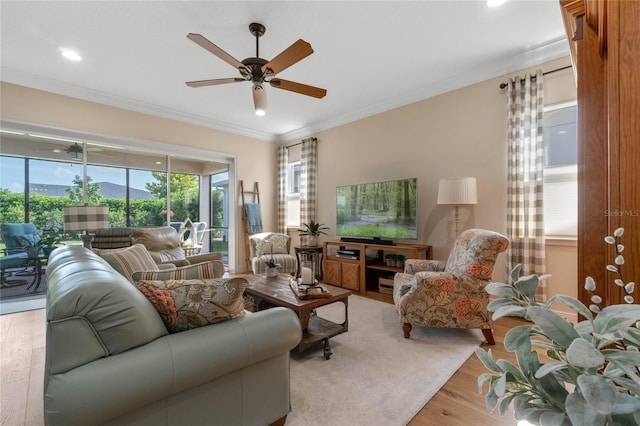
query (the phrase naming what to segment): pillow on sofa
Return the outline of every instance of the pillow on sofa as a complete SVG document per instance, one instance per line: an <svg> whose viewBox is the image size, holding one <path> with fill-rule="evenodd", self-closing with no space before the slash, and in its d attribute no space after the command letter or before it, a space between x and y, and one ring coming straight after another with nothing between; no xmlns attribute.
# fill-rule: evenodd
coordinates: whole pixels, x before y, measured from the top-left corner
<svg viewBox="0 0 640 426"><path fill-rule="evenodd" d="M132 246L119 249L109 249L105 250L95 249L94 251L105 260L118 272L127 278L130 282L135 283L133 279L133 273L141 271L158 271L159 267L153 259L143 244L136 244Z"/></svg>
<svg viewBox="0 0 640 426"><path fill-rule="evenodd" d="M271 234L266 238L261 240L257 240L256 245L256 256L268 255L272 253L275 254L288 254L287 246L289 238L287 235L281 234Z"/></svg>
<svg viewBox="0 0 640 426"><path fill-rule="evenodd" d="M136 272L131 275L135 282L145 280L159 280L163 281L170 280L212 279L221 277L224 273L224 267L221 261L209 261L172 269L156 271L146 271Z"/></svg>
<svg viewBox="0 0 640 426"><path fill-rule="evenodd" d="M203 280L169 280L165 281L149 280L140 281L137 285L138 289L145 295L157 310L170 333L178 332L243 316L244 312L243 293L248 284L244 278L218 278Z"/></svg>

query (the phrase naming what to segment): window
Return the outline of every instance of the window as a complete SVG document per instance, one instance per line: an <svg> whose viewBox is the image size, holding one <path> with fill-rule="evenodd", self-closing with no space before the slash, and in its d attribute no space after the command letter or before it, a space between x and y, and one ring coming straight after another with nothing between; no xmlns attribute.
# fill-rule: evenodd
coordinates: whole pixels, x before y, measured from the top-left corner
<svg viewBox="0 0 640 426"><path fill-rule="evenodd" d="M545 162L544 175L544 210L545 232L546 237L577 237L577 107L574 103L570 105L565 104L558 106L546 108L543 116L544 130L544 158Z"/></svg>
<svg viewBox="0 0 640 426"><path fill-rule="evenodd" d="M287 179L288 183L287 202L287 226L298 228L300 225L300 185L301 163L298 161L289 164Z"/></svg>

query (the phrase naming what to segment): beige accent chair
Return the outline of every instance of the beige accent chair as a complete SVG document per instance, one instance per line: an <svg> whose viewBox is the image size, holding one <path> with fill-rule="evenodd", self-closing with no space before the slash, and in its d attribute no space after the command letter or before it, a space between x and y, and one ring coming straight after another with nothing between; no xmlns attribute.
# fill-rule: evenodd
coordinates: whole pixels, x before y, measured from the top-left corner
<svg viewBox="0 0 640 426"><path fill-rule="evenodd" d="M394 280L393 299L400 317L405 338L409 338L413 324L428 327L461 328L480 328L490 346L495 344L491 327L491 315L487 308L490 295L483 289L491 280L496 259L499 254L507 249L509 242L507 237L496 232L479 229L470 229L460 233L455 242L447 262L434 260L412 259L406 260L404 273L396 273Z"/></svg>
<svg viewBox="0 0 640 426"><path fill-rule="evenodd" d="M290 254L290 238L287 234L265 232L263 233L255 234L250 237L251 257L252 269L254 274L266 273L267 267L265 261L273 258L274 262L280 266L279 273L295 274L297 269L297 258Z"/></svg>
<svg viewBox="0 0 640 426"><path fill-rule="evenodd" d="M131 240L132 244L141 244L145 246L156 263L160 264L171 263L177 266L182 266L214 260L222 261L222 253L218 252L200 254L187 257L181 246L179 234L172 226L165 226L164 227L132 228L131 233Z"/></svg>

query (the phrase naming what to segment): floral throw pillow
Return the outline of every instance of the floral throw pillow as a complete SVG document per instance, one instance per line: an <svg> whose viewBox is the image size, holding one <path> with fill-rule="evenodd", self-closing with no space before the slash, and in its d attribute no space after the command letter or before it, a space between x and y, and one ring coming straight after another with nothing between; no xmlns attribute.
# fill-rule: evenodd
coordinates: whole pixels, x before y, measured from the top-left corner
<svg viewBox="0 0 640 426"><path fill-rule="evenodd" d="M144 294L157 310L170 333L187 330L244 316L244 308L243 293L248 284L244 278L215 278L217 279L171 280L162 281L152 280L142 280L137 285L138 289Z"/></svg>
<svg viewBox="0 0 640 426"><path fill-rule="evenodd" d="M258 240L256 244L256 255L259 256L272 254L288 254L287 245L289 238L287 235L277 234L272 234L263 240Z"/></svg>

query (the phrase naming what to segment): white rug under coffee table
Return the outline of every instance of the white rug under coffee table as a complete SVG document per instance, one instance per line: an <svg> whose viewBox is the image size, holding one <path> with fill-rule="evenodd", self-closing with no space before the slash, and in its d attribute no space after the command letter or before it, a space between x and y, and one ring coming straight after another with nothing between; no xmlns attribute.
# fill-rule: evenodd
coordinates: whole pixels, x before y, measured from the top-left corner
<svg viewBox="0 0 640 426"><path fill-rule="evenodd" d="M291 369L291 396L292 410L286 421L286 426L348 426L359 425L374 426L379 425L390 426L407 424L424 405L449 379L464 363L484 340L480 330L437 329L414 326L409 340L404 338L394 305L352 295L349 299L349 331L331 339L332 354L330 361L323 358L322 345L301 354L292 352ZM343 322L343 304L334 304L318 309L320 316L339 322ZM476 387L469 392L478 392Z"/></svg>

